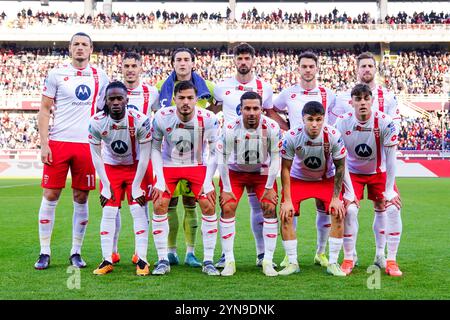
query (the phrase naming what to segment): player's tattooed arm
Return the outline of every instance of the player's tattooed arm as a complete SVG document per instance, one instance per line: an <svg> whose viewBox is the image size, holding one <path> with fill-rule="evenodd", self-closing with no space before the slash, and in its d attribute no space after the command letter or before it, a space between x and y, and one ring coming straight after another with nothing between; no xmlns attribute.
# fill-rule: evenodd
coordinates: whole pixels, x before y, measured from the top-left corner
<svg viewBox="0 0 450 320"><path fill-rule="evenodd" d="M211 105L209 110L210 110L216 114L221 111L223 110L223 102L221 101L215 101L215 104Z"/></svg>
<svg viewBox="0 0 450 320"><path fill-rule="evenodd" d="M330 205L330 214L335 215L339 218L344 218L345 214L343 203L339 200L339 196L342 190L342 186L344 178L345 172L345 157L337 160L333 160L334 164L336 168L334 180L334 187L333 196Z"/></svg>
<svg viewBox="0 0 450 320"><path fill-rule="evenodd" d="M289 130L289 126L288 122L281 117L276 110L275 107L270 109L265 109L266 115L268 117L277 122L282 130L287 131Z"/></svg>

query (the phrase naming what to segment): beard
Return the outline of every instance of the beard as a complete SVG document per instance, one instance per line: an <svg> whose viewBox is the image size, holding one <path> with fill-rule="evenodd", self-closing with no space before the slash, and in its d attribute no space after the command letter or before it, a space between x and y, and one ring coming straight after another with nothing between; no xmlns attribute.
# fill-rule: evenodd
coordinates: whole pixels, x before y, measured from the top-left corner
<svg viewBox="0 0 450 320"><path fill-rule="evenodd" d="M238 72L243 75L245 75L249 73L250 72L250 68L244 67L242 67L238 69Z"/></svg>

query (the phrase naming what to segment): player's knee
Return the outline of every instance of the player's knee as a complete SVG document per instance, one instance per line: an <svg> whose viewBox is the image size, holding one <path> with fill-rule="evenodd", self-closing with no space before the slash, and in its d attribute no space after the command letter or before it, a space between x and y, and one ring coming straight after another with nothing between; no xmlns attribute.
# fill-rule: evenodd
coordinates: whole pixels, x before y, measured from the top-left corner
<svg viewBox="0 0 450 320"><path fill-rule="evenodd" d="M377 210L381 211L385 210L385 204L384 200L376 200L378 201L374 201L374 209Z"/></svg>
<svg viewBox="0 0 450 320"><path fill-rule="evenodd" d="M263 217L267 219L271 219L276 218L276 206L272 204L268 204L265 209L264 207L263 213Z"/></svg>
<svg viewBox="0 0 450 320"><path fill-rule="evenodd" d="M83 204L87 202L88 198L89 191L74 189L73 190L73 200L78 203L81 204Z"/></svg>
<svg viewBox="0 0 450 320"><path fill-rule="evenodd" d="M195 197L185 196L183 194L183 205L188 206L196 206L196 201ZM178 199L177 200L178 202Z"/></svg>
<svg viewBox="0 0 450 320"><path fill-rule="evenodd" d="M204 199L200 199L199 202L199 204L202 214L207 215L213 215L215 212L214 207L208 200Z"/></svg>
<svg viewBox="0 0 450 320"><path fill-rule="evenodd" d="M226 219L229 219L235 217L237 207L235 203L226 203L221 209L221 216Z"/></svg>
<svg viewBox="0 0 450 320"><path fill-rule="evenodd" d="M62 190L60 189L44 189L43 193L43 197L48 201L55 201L59 200L60 195Z"/></svg>
<svg viewBox="0 0 450 320"><path fill-rule="evenodd" d="M169 203L169 207L176 207L178 203L178 197L174 197L172 198L171 198Z"/></svg>
<svg viewBox="0 0 450 320"><path fill-rule="evenodd" d="M158 201L153 203L153 206L155 214L160 215L166 214L168 210L169 204L169 199L164 198L159 200Z"/></svg>

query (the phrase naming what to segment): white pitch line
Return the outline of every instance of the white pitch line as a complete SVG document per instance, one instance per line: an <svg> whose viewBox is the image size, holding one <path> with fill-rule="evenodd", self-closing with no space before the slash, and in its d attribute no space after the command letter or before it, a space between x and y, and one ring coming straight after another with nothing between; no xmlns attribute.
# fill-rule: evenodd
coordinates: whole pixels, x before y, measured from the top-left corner
<svg viewBox="0 0 450 320"><path fill-rule="evenodd" d="M40 183L33 183L29 184L25 184L13 185L0 186L0 189L9 188L19 187L28 186L40 185Z"/></svg>

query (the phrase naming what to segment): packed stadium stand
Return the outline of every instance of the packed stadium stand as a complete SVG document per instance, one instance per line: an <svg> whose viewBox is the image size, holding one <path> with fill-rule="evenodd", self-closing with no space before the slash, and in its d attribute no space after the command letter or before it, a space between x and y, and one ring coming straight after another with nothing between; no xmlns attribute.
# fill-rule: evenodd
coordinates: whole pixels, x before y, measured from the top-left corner
<svg viewBox="0 0 450 320"><path fill-rule="evenodd" d="M371 51L377 58L379 75L378 82L397 94L402 115L402 125L399 148L402 156L446 157L446 151L450 151L450 124L448 87L450 66L450 6L447 1L428 7L421 2L407 8L396 2L372 1L342 4L338 1L326 3L316 1L287 3L274 1L260 5L216 1L194 6L184 3L134 2L131 10L125 10L130 2L115 1L110 8L93 1L49 1L48 6L40 6L40 1L8 1L8 6L0 10L0 114L1 118L0 147L5 155L7 150L38 149L37 112L39 108L42 81L50 69L68 59L67 36L80 30L89 33L94 41L95 50L92 62L105 70L111 79L121 79L121 54L130 50L139 52L143 56L144 80L152 85L165 78L172 69L168 55L175 46L188 46L196 52L196 70L204 77L215 82L234 73L231 48L240 41L250 42L257 50L256 74L272 84L275 96L284 88L298 82L298 55L309 48L319 55L320 63L319 82L339 93L355 84L356 55L364 51Z"/></svg>

